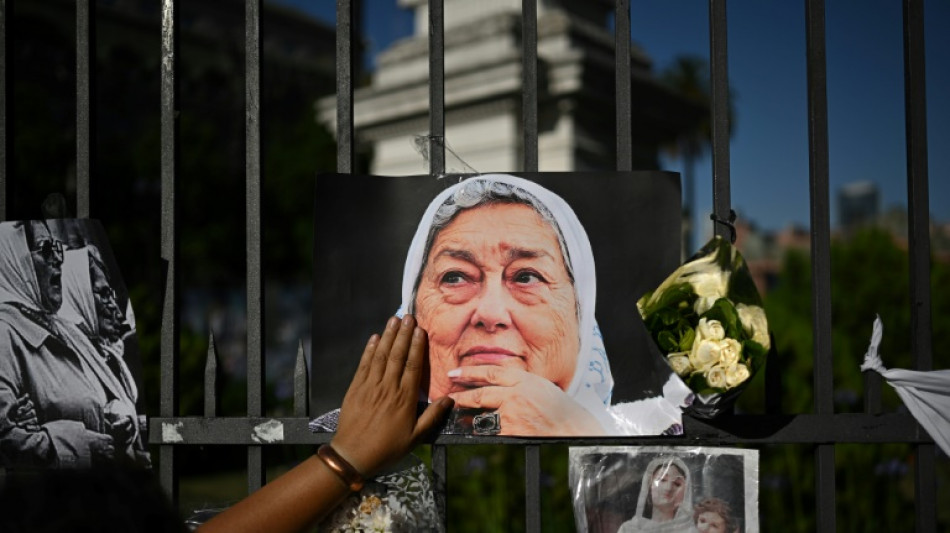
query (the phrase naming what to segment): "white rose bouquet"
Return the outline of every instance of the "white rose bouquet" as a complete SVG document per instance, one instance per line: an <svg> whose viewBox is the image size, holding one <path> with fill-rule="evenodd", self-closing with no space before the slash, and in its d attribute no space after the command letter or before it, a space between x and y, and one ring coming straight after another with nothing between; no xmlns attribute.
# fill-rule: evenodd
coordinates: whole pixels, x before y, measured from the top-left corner
<svg viewBox="0 0 950 533"><path fill-rule="evenodd" d="M636 304L648 330L674 372L681 377L696 395L691 411L699 416L713 417L728 408L758 369L762 367L770 345L768 326L761 300L744 260L733 245L716 236L694 256L674 272L653 291L645 294Z"/></svg>

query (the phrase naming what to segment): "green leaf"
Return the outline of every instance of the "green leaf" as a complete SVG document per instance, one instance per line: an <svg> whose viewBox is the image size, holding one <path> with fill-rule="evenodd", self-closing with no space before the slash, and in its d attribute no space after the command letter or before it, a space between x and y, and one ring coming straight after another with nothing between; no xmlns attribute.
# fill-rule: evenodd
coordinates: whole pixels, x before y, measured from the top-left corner
<svg viewBox="0 0 950 533"><path fill-rule="evenodd" d="M678 345L673 334L669 331L659 331L657 335L657 344L664 353L668 353L674 351L678 351Z"/></svg>
<svg viewBox="0 0 950 533"><path fill-rule="evenodd" d="M678 323L680 317L677 309L673 308L664 308L657 311L656 315L662 325L667 326L671 326Z"/></svg>
<svg viewBox="0 0 950 533"><path fill-rule="evenodd" d="M719 298L710 309L703 313L702 317L717 320L721 323L725 331L726 337L739 340L740 342L748 337L743 330L734 305L727 298Z"/></svg>
<svg viewBox="0 0 950 533"><path fill-rule="evenodd" d="M750 339L742 342L742 356L747 362L750 368L750 373L754 374L755 372L765 360L768 350L762 345Z"/></svg>
<svg viewBox="0 0 950 533"><path fill-rule="evenodd" d="M695 293L691 285L686 282L673 284L660 294L652 305L646 306L643 310L643 315L648 317L662 310L668 309L673 310L678 309L681 302L685 302L692 307L692 302L696 297Z"/></svg>
<svg viewBox="0 0 950 533"><path fill-rule="evenodd" d="M691 351L694 342L696 334L694 329L688 326L682 333L680 337L679 347L679 351Z"/></svg>

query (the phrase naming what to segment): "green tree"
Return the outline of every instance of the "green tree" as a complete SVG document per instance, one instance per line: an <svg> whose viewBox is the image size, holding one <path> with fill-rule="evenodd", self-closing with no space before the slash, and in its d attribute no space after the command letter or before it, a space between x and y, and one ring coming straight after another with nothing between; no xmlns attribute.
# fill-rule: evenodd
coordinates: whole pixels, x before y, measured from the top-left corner
<svg viewBox="0 0 950 533"><path fill-rule="evenodd" d="M833 372L836 412L860 412L863 408L862 396L864 377L859 368L867 348L875 315L880 314L885 329L880 352L887 368L913 368L910 347L910 315L908 257L887 232L870 227L847 239L834 240L831 251L831 285ZM844 444L836 446L837 523L840 530L890 531L911 529L914 514L913 475L914 459L911 446L900 444ZM779 285L766 296L765 305L776 346L775 359L766 364L778 364L782 377L782 410L795 414L813 411L813 350L810 259L803 251L789 251L784 260ZM761 458L761 515L763 531L814 531L814 458L808 445L763 447ZM950 292L939 289L950 280L950 264L932 263L933 346L943 346L950 338ZM753 410L763 402L764 390L752 386L738 403L744 409ZM897 395L885 384L882 389L885 412L903 408ZM938 485L946 487L950 467L944 459L939 461ZM934 368L948 368L948 353L935 350ZM944 527L950 522L946 509L938 518Z"/></svg>

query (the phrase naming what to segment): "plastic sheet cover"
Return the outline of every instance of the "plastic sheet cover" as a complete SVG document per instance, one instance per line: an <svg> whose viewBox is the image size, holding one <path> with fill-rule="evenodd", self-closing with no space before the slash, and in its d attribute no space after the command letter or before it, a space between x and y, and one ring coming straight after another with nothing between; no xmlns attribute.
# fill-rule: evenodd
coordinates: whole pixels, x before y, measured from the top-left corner
<svg viewBox="0 0 950 533"><path fill-rule="evenodd" d="M721 532L738 533L759 531L758 510L758 450L747 449L701 447L571 447L569 453L569 478L573 499L576 528L580 533L655 532Z"/></svg>

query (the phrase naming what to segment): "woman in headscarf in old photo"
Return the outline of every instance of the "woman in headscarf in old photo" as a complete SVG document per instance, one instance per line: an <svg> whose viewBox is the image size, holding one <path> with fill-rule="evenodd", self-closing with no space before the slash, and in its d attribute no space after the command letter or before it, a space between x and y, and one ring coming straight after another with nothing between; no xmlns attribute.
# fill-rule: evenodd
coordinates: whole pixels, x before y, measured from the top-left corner
<svg viewBox="0 0 950 533"><path fill-rule="evenodd" d="M65 251L62 269L63 303L58 313L61 318L77 327L97 350L97 354L103 364L96 367L103 374L101 380L111 382L115 390L122 390L106 404L104 413L110 428L110 433L117 438L116 447L126 456L144 464L149 464L148 454L140 438L139 424L135 406L138 396L137 386L124 358L124 345L122 337L126 327L113 289L97 249L92 246L85 246L77 249Z"/></svg>
<svg viewBox="0 0 950 533"><path fill-rule="evenodd" d="M635 516L620 526L618 533L698 533L693 520L692 487L690 471L684 461L674 456L663 456L652 460L645 469L639 493Z"/></svg>
<svg viewBox="0 0 950 533"><path fill-rule="evenodd" d="M501 174L473 176L446 189L431 202L410 245L403 276L401 313L412 313L429 335L429 398L452 395L458 409L451 431L530 436L657 434L679 428L681 408L689 391L674 375L664 388L664 395L619 405L611 405L613 381L603 340L594 315L597 289L593 253L585 230L569 205L559 196L527 179ZM468 418L457 413L477 413Z"/></svg>
<svg viewBox="0 0 950 533"><path fill-rule="evenodd" d="M0 464L64 467L85 467L99 460L111 460L115 454L115 438L109 433L111 425L106 415L106 406L110 400L125 395L117 379L102 378L107 369L87 337L73 325L61 319L57 314L62 304L62 268L64 253L63 244L54 238L43 221L0 224L0 355L0 441ZM25 424L18 420L24 413L24 404L36 423Z"/></svg>

